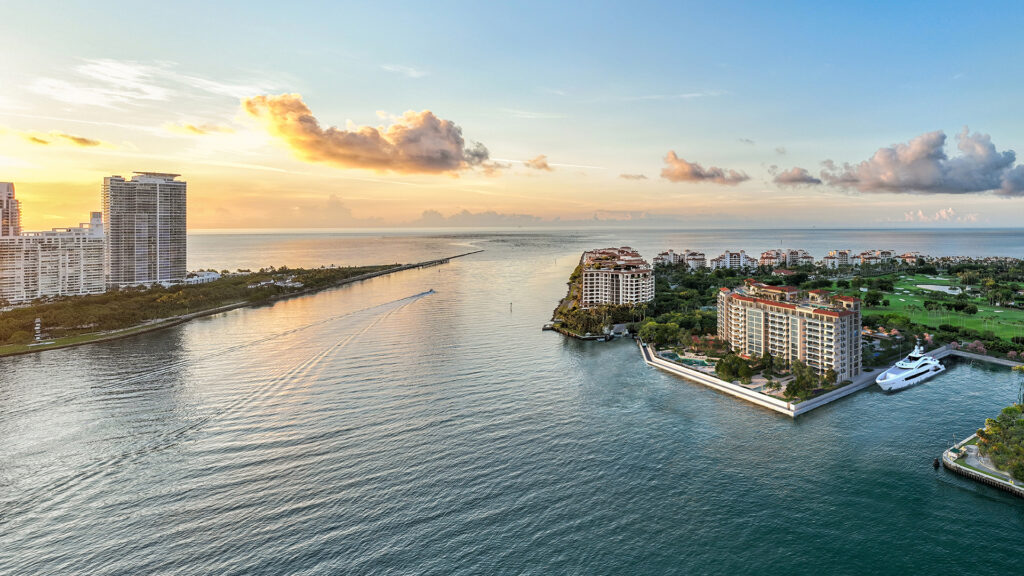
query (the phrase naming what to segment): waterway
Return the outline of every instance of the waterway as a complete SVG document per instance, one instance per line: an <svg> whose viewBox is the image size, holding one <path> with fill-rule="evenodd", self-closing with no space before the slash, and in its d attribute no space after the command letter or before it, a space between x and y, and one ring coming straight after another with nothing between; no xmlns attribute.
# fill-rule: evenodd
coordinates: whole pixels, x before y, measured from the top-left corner
<svg viewBox="0 0 1024 576"><path fill-rule="evenodd" d="M564 292L566 279L584 247L630 243L643 250L681 245L669 233L588 232L461 234L284 238L300 244L273 250L274 238L191 239L193 268L415 261L480 247L487 251L434 268L409 271L263 307L236 310L139 337L0 360L0 574L625 574L1016 573L1024 546L1024 501L930 466L955 435L962 439L1016 398L1018 381L1007 369L961 362L928 383L890 396L871 388L794 420L646 367L632 342L584 343L539 330ZM1003 248L1021 256L1019 238Z"/></svg>

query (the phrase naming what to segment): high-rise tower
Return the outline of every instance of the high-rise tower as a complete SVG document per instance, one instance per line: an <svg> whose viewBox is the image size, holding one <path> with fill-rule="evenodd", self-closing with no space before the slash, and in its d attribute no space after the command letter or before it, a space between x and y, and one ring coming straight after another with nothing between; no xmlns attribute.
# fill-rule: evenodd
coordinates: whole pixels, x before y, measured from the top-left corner
<svg viewBox="0 0 1024 576"><path fill-rule="evenodd" d="M0 182L0 236L17 236L21 234L20 217L20 205L19 201L15 199L15 192L13 183L4 182Z"/></svg>
<svg viewBox="0 0 1024 576"><path fill-rule="evenodd" d="M103 226L107 242L105 257L107 284L111 288L168 281L173 282L183 280L186 275L186 182L176 180L178 174L147 172L135 172L130 181L116 175L103 179Z"/></svg>

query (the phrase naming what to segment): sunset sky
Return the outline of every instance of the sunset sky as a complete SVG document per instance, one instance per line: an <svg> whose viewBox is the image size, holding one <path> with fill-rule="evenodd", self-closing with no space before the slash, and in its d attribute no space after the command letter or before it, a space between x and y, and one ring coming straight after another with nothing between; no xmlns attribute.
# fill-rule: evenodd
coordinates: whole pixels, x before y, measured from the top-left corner
<svg viewBox="0 0 1024 576"><path fill-rule="evenodd" d="M693 227L763 227L1018 226L1024 210L1024 173L1013 151L1024 151L1019 62L1023 47L1020 5L923 2L890 7L874 3L644 3L417 3L108 2L78 3L35 1L0 6L0 181L15 181L26 229L74 225L99 208L102 177L136 171L180 172L188 183L190 229L587 224L597 219L637 225Z"/></svg>

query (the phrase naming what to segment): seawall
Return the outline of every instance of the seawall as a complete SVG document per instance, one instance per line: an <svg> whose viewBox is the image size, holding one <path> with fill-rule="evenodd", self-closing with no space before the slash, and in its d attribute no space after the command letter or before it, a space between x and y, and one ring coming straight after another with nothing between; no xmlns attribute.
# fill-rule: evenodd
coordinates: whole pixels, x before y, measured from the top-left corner
<svg viewBox="0 0 1024 576"><path fill-rule="evenodd" d="M942 463L945 468L955 473L971 479L1008 492L1024 499L1024 487L1009 481L1002 480L984 473L968 468L957 463L951 456L950 451L954 448L960 448L976 436L976 434L970 436L954 446L944 451L942 455Z"/></svg>

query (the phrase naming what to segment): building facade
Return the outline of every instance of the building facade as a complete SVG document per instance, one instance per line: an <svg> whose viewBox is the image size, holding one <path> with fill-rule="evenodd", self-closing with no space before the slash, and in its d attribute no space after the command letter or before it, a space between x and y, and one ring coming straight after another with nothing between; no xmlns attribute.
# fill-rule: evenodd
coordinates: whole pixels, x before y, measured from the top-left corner
<svg viewBox="0 0 1024 576"><path fill-rule="evenodd" d="M678 253L671 249L658 254L653 260L654 265L664 264L662 265L686 263L690 270L696 270L707 266L706 258L704 253L693 250L684 250Z"/></svg>
<svg viewBox="0 0 1024 576"><path fill-rule="evenodd" d="M4 182L0 182L0 237L9 236L17 236L21 234L20 219L20 203L15 197L14 183Z"/></svg>
<svg viewBox="0 0 1024 576"><path fill-rule="evenodd" d="M137 172L129 181L117 175L105 178L102 189L104 214L103 228L107 239L106 262L107 285L111 288L160 282L179 282L186 278L186 182L175 180L180 175L151 172Z"/></svg>
<svg viewBox="0 0 1024 576"><path fill-rule="evenodd" d="M628 247L588 250L581 257L581 284L580 307L585 309L605 305L637 304L651 301L654 297L654 275L650 265L634 250Z"/></svg>
<svg viewBox="0 0 1024 576"><path fill-rule="evenodd" d="M0 237L0 297L9 303L20 303L40 298L101 293L106 289L104 269L104 241L101 212L94 212L91 216L91 221L76 228L58 228L45 232L29 232L21 235Z"/></svg>
<svg viewBox="0 0 1024 576"><path fill-rule="evenodd" d="M737 269L749 267L756 267L758 263L757 259L747 256L744 250L737 251L739 252L726 251L719 256L710 260L709 265L712 270L719 269Z"/></svg>
<svg viewBox="0 0 1024 576"><path fill-rule="evenodd" d="M820 375L831 368L837 373L837 381L852 379L861 374L861 324L860 301L852 297L838 297L824 291L812 291L803 299L798 288L768 286L749 280L743 287L732 290L723 287L718 296L718 337L730 343L734 352L745 356L770 354L789 362L800 360Z"/></svg>

